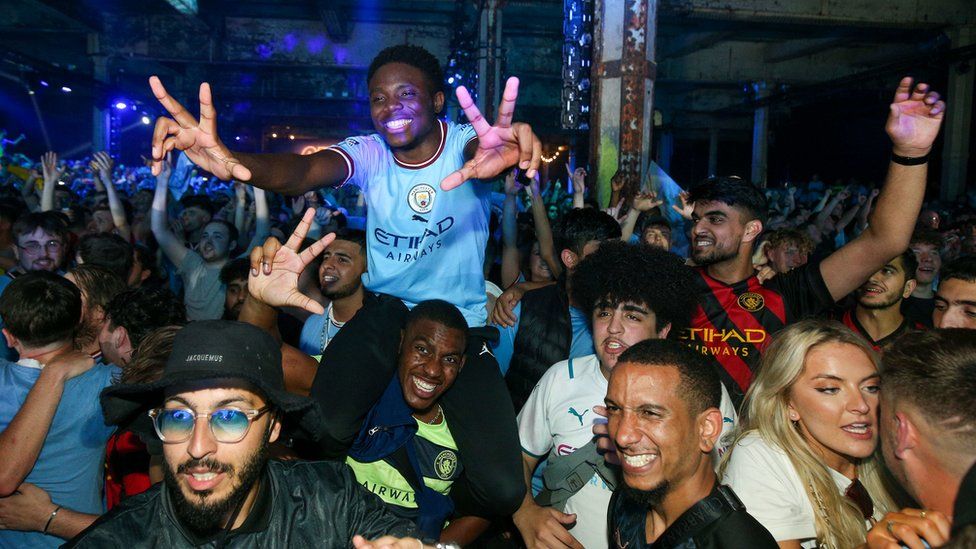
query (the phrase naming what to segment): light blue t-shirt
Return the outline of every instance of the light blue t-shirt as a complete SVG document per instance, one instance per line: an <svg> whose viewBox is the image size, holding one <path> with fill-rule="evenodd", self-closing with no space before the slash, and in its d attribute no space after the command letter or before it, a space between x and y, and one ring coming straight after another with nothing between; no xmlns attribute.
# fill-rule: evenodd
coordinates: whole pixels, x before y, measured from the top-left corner
<svg viewBox="0 0 976 549"><path fill-rule="evenodd" d="M6 338L0 336L0 360L16 360L17 354L15 350L6 344ZM0 275L0 294L2 294L6 288L13 280L9 274ZM3 319L0 317L0 328L3 328Z"/></svg>
<svg viewBox="0 0 976 549"><path fill-rule="evenodd" d="M490 186L474 182L468 182L448 192L440 189L442 179L464 164L464 147L477 136L471 126L438 121L441 143L435 156L423 164L409 165L397 160L384 140L378 134L349 138L329 148L342 156L350 172L347 181L359 186L364 192L369 211L367 218L367 262L370 270L362 276L366 289L399 297L409 307L428 299L443 299L458 307L471 327L484 326L487 318L483 264L488 233Z"/></svg>
<svg viewBox="0 0 976 549"><path fill-rule="evenodd" d="M569 356L564 359L575 358L595 354L591 333L585 313L580 309L570 306L569 308L572 338ZM514 343L520 325L521 311L521 303L517 303L513 311L516 317L516 324L511 327L498 327L500 334L499 340L494 348L495 356L503 376L507 374L514 351Z"/></svg>
<svg viewBox="0 0 976 549"><path fill-rule="evenodd" d="M25 480L42 488L49 494L53 503L86 514L101 514L105 512L103 493L103 466L107 440L115 429L105 425L99 400L100 391L109 385L118 368L97 364L91 370L66 382L62 396L43 446L34 467ZM6 429L26 399L27 395L41 373L41 369L0 360L0 425L0 433ZM59 538L35 532L0 530L0 549L12 549L57 547L65 542Z"/></svg>

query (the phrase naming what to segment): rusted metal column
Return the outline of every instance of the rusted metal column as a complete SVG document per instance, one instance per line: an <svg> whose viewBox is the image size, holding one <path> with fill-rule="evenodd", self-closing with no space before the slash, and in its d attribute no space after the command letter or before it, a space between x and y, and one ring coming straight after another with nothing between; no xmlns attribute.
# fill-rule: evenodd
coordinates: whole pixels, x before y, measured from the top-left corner
<svg viewBox="0 0 976 549"><path fill-rule="evenodd" d="M610 180L618 170L627 175L627 184L623 193L630 196L637 191L646 174L649 160L653 112L653 96L656 67L654 59L658 0L597 0L594 12L594 64L592 73L591 150L590 157L596 172L595 176L599 191L600 203L605 204L610 194Z"/></svg>

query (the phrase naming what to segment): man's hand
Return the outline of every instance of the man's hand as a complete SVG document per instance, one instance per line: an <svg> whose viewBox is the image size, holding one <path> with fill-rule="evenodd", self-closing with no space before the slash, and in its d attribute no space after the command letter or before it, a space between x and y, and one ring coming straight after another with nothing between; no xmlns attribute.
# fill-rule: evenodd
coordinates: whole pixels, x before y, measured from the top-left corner
<svg viewBox="0 0 976 549"><path fill-rule="evenodd" d="M566 166L567 173L573 187L573 194L583 194L585 191L585 179L587 175L586 169L582 167L579 167L572 171L570 171L569 164L567 161Z"/></svg>
<svg viewBox="0 0 976 549"><path fill-rule="evenodd" d="M64 381L68 380L88 372L95 364L94 360L88 355L82 352L75 350L71 350L60 354L44 366L44 371L51 373L56 373L63 376Z"/></svg>
<svg viewBox="0 0 976 549"><path fill-rule="evenodd" d="M620 466L620 459L615 445L609 434L608 422L606 420L608 414L606 406L593 406L593 411L605 419L594 421L592 431L597 442L598 451L604 454L604 458L607 463Z"/></svg>
<svg viewBox="0 0 976 549"><path fill-rule="evenodd" d="M218 137L216 129L216 111L214 107L210 85L205 82L200 85L199 93L200 111L200 120L195 119L180 103L170 96L157 76L153 76L148 80L155 96L173 118L159 117L156 122L152 142L152 173L158 176L164 155L173 149L182 150L193 163L223 180L236 179L240 181L249 181L252 173L240 163Z"/></svg>
<svg viewBox="0 0 976 549"><path fill-rule="evenodd" d="M56 185L61 176L65 170L64 166L58 166L58 158L56 153L50 151L42 154L42 168L44 183L45 186L50 185Z"/></svg>
<svg viewBox="0 0 976 549"><path fill-rule="evenodd" d="M913 78L904 76L896 90L885 129L893 143L893 153L900 156L911 157L919 157L928 154L938 133L943 119L946 106L944 101L940 100L939 94L931 90L927 83L918 83L912 90Z"/></svg>
<svg viewBox="0 0 976 549"><path fill-rule="evenodd" d="M355 535L352 541L355 549L428 549L431 547L423 544L421 540L414 538L397 538L393 536L384 536L375 540L370 541L359 535Z"/></svg>
<svg viewBox="0 0 976 549"><path fill-rule="evenodd" d="M463 86L457 88L456 93L459 103L478 136L478 147L472 159L468 161L458 170L445 177L441 182L441 188L446 191L457 187L470 179L485 179L494 177L513 165L525 170L528 177L533 177L538 171L541 160L541 143L528 124L520 123L512 123L518 91L519 80L512 76L507 82L494 126L490 126L476 106L469 93Z"/></svg>
<svg viewBox="0 0 976 549"><path fill-rule="evenodd" d="M584 549L582 544L568 531L566 527L576 522L576 515L563 513L550 507L543 507L535 504L525 503L513 516L513 521L518 529L528 549L545 548L571 548Z"/></svg>
<svg viewBox="0 0 976 549"><path fill-rule="evenodd" d="M101 151L94 153L92 161L89 163L92 170L96 171L103 182L111 182L111 176L114 165L114 161L108 153L104 151Z"/></svg>
<svg viewBox="0 0 976 549"><path fill-rule="evenodd" d="M31 531L42 532L52 513L57 506L52 503L49 494L42 489L32 484L26 482L21 484L15 492L8 497L0 498L0 529L7 530Z"/></svg>
<svg viewBox="0 0 976 549"><path fill-rule="evenodd" d="M517 177L518 169L514 168L506 174L504 184L505 182L505 191L506 195L517 197L518 193L522 188L521 184L517 182Z"/></svg>
<svg viewBox="0 0 976 549"><path fill-rule="evenodd" d="M638 194L633 200L632 207L637 211L642 212L646 212L658 207L664 203L664 201L657 199L656 193L652 192Z"/></svg>
<svg viewBox="0 0 976 549"><path fill-rule="evenodd" d="M315 215L315 210L310 208L305 213L301 221L283 247L273 236L267 239L263 247L256 247L251 251L250 258L251 268L248 281L248 289L251 297L272 307L288 306L304 309L314 314L324 314L324 309L319 303L300 292L298 288L298 279L307 266L335 239L334 233L330 233L314 243L303 251L299 250Z"/></svg>
<svg viewBox="0 0 976 549"><path fill-rule="evenodd" d="M672 209L682 216L685 220L692 220L694 208L694 203L689 201L690 193L686 191L681 191L679 194L680 206L676 204L671 205Z"/></svg>
<svg viewBox="0 0 976 549"><path fill-rule="evenodd" d="M866 547L870 549L899 549L906 546L912 549L922 549L926 547L922 542L923 538L929 547L940 547L948 541L950 536L951 526L949 519L944 515L936 511L924 511L917 509L907 508L897 512L889 512L871 528L867 535Z"/></svg>
<svg viewBox="0 0 976 549"><path fill-rule="evenodd" d="M517 317L514 312L514 308L518 304L525 292L525 290L518 284L514 284L506 290L497 298L489 319L489 324L493 324L505 327L513 327L517 321Z"/></svg>

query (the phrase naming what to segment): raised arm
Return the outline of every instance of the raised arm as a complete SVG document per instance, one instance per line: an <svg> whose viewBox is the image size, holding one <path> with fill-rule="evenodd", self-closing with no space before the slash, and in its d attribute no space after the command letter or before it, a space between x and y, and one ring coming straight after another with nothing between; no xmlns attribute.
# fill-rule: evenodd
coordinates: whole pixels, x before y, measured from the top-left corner
<svg viewBox="0 0 976 549"><path fill-rule="evenodd" d="M539 190L538 171L532 178L528 190L531 194L531 208L537 240L540 248L540 256L547 264L554 278L558 278L562 272L562 266L555 248L552 230L549 221L544 201Z"/></svg>
<svg viewBox="0 0 976 549"><path fill-rule="evenodd" d="M23 404L6 429L0 432L0 463L4 464L0 469L0 497L10 496L17 489L33 468L40 453L63 392L65 384L68 380L89 370L95 364L91 358L81 353L73 352L56 359L46 366L29 392Z"/></svg>
<svg viewBox="0 0 976 549"><path fill-rule="evenodd" d="M516 181L516 170L512 169L505 177L505 197L503 206L502 225L502 240L503 246L502 250L501 279L503 288L506 288L517 281L520 273L520 259L517 244L517 196L520 186Z"/></svg>
<svg viewBox="0 0 976 549"><path fill-rule="evenodd" d="M100 180L104 187L107 195L110 210L114 224L120 236L128 241L131 237L131 230L128 224L124 208L112 180L112 171L114 166L114 162L107 152L96 152L91 163L93 168L97 172L96 181Z"/></svg>
<svg viewBox="0 0 976 549"><path fill-rule="evenodd" d="M832 297L836 300L850 293L893 257L907 249L925 193L927 166L924 160L928 156L941 125L946 105L939 98L939 94L930 90L928 84L920 83L912 89L912 79L907 77L901 81L890 109L886 130L893 142L893 155L899 156L890 162L887 176L868 226L860 236L824 260L819 267Z"/></svg>
<svg viewBox="0 0 976 549"><path fill-rule="evenodd" d="M566 165L569 179L572 183L572 208L583 208L585 205L585 179L587 172L585 168L580 167L570 172L568 162Z"/></svg>
<svg viewBox="0 0 976 549"><path fill-rule="evenodd" d="M663 200L659 200L654 192L638 194L634 199L622 226L622 233L621 240L625 242L629 242L634 232L638 219L641 214L649 211L660 206L664 203Z"/></svg>
<svg viewBox="0 0 976 549"><path fill-rule="evenodd" d="M164 253L175 266L179 268L188 250L183 243L170 229L167 208L168 192L168 182L171 171L171 162L167 159L161 163L161 169L156 176L156 186L151 211L151 230L157 242Z"/></svg>
<svg viewBox="0 0 976 549"><path fill-rule="evenodd" d="M159 78L153 75L149 81L153 93L172 117L158 117L154 130L152 144L153 174L159 174L166 153L175 149L183 151L193 163L223 180L236 179L261 188L285 194L294 195L322 186L336 185L347 177L347 165L339 154L327 149L311 155L283 154L247 154L231 152L216 134L216 112L209 83L202 83L199 90L200 120L195 119L182 105L169 95Z"/></svg>
<svg viewBox="0 0 976 549"><path fill-rule="evenodd" d="M54 193L60 177L64 170L63 167L59 167L57 154L49 151L42 156L42 166L44 182L41 199L41 211L46 212L54 209Z"/></svg>

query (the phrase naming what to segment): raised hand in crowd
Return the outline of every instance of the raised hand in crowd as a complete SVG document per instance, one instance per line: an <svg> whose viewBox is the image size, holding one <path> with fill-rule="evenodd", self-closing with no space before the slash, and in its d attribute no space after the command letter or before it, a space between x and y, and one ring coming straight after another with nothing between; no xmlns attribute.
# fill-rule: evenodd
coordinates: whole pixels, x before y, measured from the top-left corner
<svg viewBox="0 0 976 549"><path fill-rule="evenodd" d="M42 156L42 167L44 183L41 200L41 211L49 211L54 209L54 192L61 177L65 170L64 166L58 164L58 157L56 153L49 151Z"/></svg>
<svg viewBox="0 0 976 549"><path fill-rule="evenodd" d="M657 194L652 191L645 193L641 193L635 196L631 203L631 207L622 223L621 240L628 242L633 234L640 216L640 215L659 207L664 204L663 200L657 198Z"/></svg>
<svg viewBox="0 0 976 549"><path fill-rule="evenodd" d="M321 304L301 293L298 287L299 278L304 269L334 240L335 235L331 233L317 241L302 251L301 247L315 215L315 209L308 209L295 230L283 246L275 238L269 238L262 247L257 247L252 250L250 256L251 267L248 282L248 290L252 297L268 305L275 307L294 307L306 310L314 314L323 314L325 311Z"/></svg>
<svg viewBox="0 0 976 549"><path fill-rule="evenodd" d="M690 193L687 191L681 191L678 196L679 196L680 205L678 204L672 204L672 209L679 214L686 220L692 220L692 216L694 209L694 203L689 201Z"/></svg>
<svg viewBox="0 0 976 549"><path fill-rule="evenodd" d="M568 161L566 167L568 175L572 185L573 208L582 208L585 204L585 193L586 191L585 180L587 173L586 169L580 166L571 172Z"/></svg>
<svg viewBox="0 0 976 549"><path fill-rule="evenodd" d="M165 155L173 149L183 151L193 163L223 180L236 179L240 181L249 181L252 173L237 160L217 135L216 120L217 115L209 83L201 83L199 90L200 116L199 120L194 117L177 101L169 94L157 76L152 76L149 80L153 93L172 118L159 117L154 128L152 143L152 174L159 176Z"/></svg>
<svg viewBox="0 0 976 549"><path fill-rule="evenodd" d="M506 83L501 102L497 110L497 117L493 126L487 122L474 102L466 88L462 86L457 88L456 93L460 105L478 137L478 144L473 156L458 170L450 174L441 181L441 189L450 190L459 186L469 179L485 179L493 177L514 165L526 171L526 176L531 178L537 175L541 160L541 143L528 124L512 122L518 93L519 79L511 76Z"/></svg>

